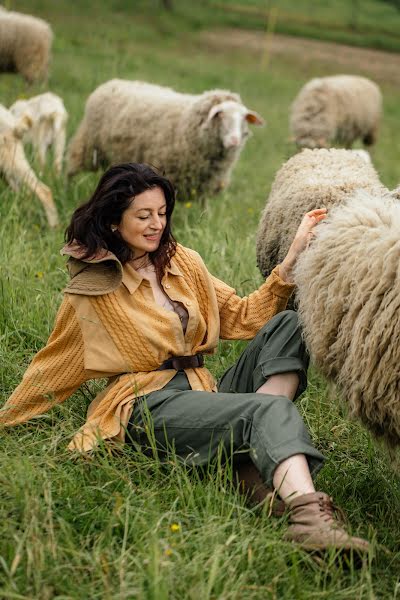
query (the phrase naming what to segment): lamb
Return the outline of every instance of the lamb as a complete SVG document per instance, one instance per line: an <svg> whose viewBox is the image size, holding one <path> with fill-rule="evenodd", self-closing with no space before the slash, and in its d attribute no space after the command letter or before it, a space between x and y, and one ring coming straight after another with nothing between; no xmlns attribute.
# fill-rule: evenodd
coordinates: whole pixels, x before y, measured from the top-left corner
<svg viewBox="0 0 400 600"><path fill-rule="evenodd" d="M0 12L0 71L15 71L20 73L29 84L39 80L46 80L48 76L48 69L53 35L50 25L43 20L33 16L5 10L3 6Z"/></svg>
<svg viewBox="0 0 400 600"><path fill-rule="evenodd" d="M374 435L384 441L390 449L400 445L400 343L400 202L384 194L358 191L343 204L330 211L327 220L316 227L316 236L308 249L300 256L295 272L295 281L298 287L298 308L306 342L314 362L325 376L339 386L353 416L359 418Z"/></svg>
<svg viewBox="0 0 400 600"><path fill-rule="evenodd" d="M4 106L0 105L0 171L3 175L11 187L16 191L23 184L33 191L33 192L40 200L45 210L49 225L54 228L58 223L58 218L57 211L52 196L51 190L43 183L39 181L29 164L26 158L21 140L22 137L31 126L30 118L25 115L18 120Z"/></svg>
<svg viewBox="0 0 400 600"><path fill-rule="evenodd" d="M256 244L257 264L263 276L267 276L277 264L283 260L304 214L312 209L325 207L329 210L333 207L342 203L359 188L380 196L388 191L380 181L372 164L366 156L356 151L341 149L306 149L294 156L281 167L276 176L259 225Z"/></svg>
<svg viewBox="0 0 400 600"><path fill-rule="evenodd" d="M57 173L61 174L66 137L66 127L68 116L66 109L61 98L53 93L49 92L32 97L28 100L18 100L9 109L15 117L19 118L27 115L30 119L32 123L32 127L28 130L24 136L23 141L31 142L38 154L40 164L43 169L46 163L46 153L50 146L54 146L54 165Z"/></svg>
<svg viewBox="0 0 400 600"><path fill-rule="evenodd" d="M178 191L178 199L204 198L213 195L229 184L231 173L249 134L248 123L261 126L264 122L260 115L244 106L239 95L225 90L214 90L195 95L179 93L169 88L138 81L114 79L99 86L88 98L84 117L69 147L67 162L68 175L72 176L82 169L91 170L110 163L129 161L149 163L163 169L166 175L171 178Z"/></svg>
<svg viewBox="0 0 400 600"><path fill-rule="evenodd" d="M372 81L364 77L349 75L338 75L334 76L312 79L302 88L291 106L290 127L292 135L298 147L303 148L325 148L337 144L350 148L355 140L360 138L365 145L371 145L375 143L379 124L382 112L382 97L379 87Z"/></svg>

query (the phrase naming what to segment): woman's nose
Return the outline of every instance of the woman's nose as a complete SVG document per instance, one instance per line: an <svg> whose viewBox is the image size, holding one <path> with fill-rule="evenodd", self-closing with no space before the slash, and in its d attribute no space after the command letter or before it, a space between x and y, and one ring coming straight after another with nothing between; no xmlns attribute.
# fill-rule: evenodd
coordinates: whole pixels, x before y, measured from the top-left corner
<svg viewBox="0 0 400 600"><path fill-rule="evenodd" d="M152 223L151 225L153 229L160 230L163 228L163 224L161 219L158 216L153 218Z"/></svg>

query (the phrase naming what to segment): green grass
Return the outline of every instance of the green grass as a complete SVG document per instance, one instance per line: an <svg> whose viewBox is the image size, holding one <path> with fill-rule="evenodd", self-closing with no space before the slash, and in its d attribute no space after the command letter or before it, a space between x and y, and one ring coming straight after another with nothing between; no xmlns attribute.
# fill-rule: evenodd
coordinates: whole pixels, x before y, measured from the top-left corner
<svg viewBox="0 0 400 600"><path fill-rule="evenodd" d="M72 459L65 446L84 420L86 408L97 386L91 384L41 419L0 433L0 597L7 599L200 599L316 599L339 600L400 598L400 483L385 454L358 423L350 422L342 405L330 395L318 374L312 371L309 388L298 403L317 447L327 455L327 462L317 481L318 487L330 493L345 510L354 531L374 541L377 559L359 569L338 563L332 554L318 560L282 541L285 522L247 508L230 483L230 469L216 462L204 475L186 470L172 457L165 466L126 447L113 456L106 446L91 458ZM255 261L255 236L258 220L274 176L281 163L293 153L287 127L288 108L299 87L310 77L323 73L322 65L276 59L264 70L245 49L227 52L206 47L187 17L158 14L156 2L140 10L125 1L80 2L78 7L65 0L23 0L11 4L15 9L43 16L52 23L55 33L54 56L49 88L63 97L70 115L69 136L75 129L83 113L85 99L95 86L114 76L144 79L194 93L217 86L238 91L249 107L263 114L269 126L254 131L235 169L231 186L203 210L195 203L177 206L174 223L177 240L201 252L210 270L245 295L262 282ZM83 173L70 184L56 178L49 165L42 177L52 188L62 221L61 229L50 232L38 201L25 192L16 195L0 182L0 363L1 400L5 400L18 383L31 357L47 340L66 280L64 260L58 253L71 211L91 193L98 175ZM382 82L386 114L373 158L383 183L392 188L398 181L400 92L393 84ZM0 101L7 106L19 96L29 96L45 89L38 85L28 89L18 75L0 75ZM243 344L225 342L208 364L217 377L238 356Z"/></svg>
<svg viewBox="0 0 400 600"><path fill-rule="evenodd" d="M276 18L275 31L281 33L339 42L357 46L371 47L395 51L400 51L400 39L398 33L400 25L400 10L390 3L379 0L329 0L320 3L313 0L298 0L294 2L290 0L219 0L211 3L225 8L224 15L228 12L230 23L234 26L264 29L268 20L272 17ZM227 18L221 16L221 20Z"/></svg>
<svg viewBox="0 0 400 600"><path fill-rule="evenodd" d="M281 33L339 42L357 46L378 48L396 52L400 51L400 37L398 33L400 26L400 8L383 0L326 0L322 1L310 0L234 0L202 0L198 2L188 2L184 0L173 0L173 10L170 16L164 14L164 20L169 23L178 21L185 27L196 29L225 26L262 30L271 25L277 33ZM136 9L141 14L148 12L148 0L137 0ZM118 9L126 4L122 1L113 3ZM159 8L162 3L155 0L152 5ZM162 11L156 9L157 19Z"/></svg>

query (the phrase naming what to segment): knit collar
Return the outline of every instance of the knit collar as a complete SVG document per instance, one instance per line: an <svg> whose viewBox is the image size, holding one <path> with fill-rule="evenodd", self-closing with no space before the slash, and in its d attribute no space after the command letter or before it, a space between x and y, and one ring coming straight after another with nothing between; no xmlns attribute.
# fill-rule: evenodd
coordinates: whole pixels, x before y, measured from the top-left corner
<svg viewBox="0 0 400 600"><path fill-rule="evenodd" d="M93 295L100 295L114 291L122 282L132 295L143 280L142 276L132 268L126 270L115 254L110 251L105 249L101 249L91 256L84 259L82 258L86 252L86 248L75 241L70 244L65 245L60 252L61 254L69 257L68 264L68 268L71 279L64 291L69 293ZM166 274L170 274L178 276L183 276L173 257L170 266L166 268ZM88 265L94 265L88 270Z"/></svg>
<svg viewBox="0 0 400 600"><path fill-rule="evenodd" d="M90 257L84 259L82 258L86 252L86 247L80 244L76 241L74 241L69 244L67 244L61 249L60 254L62 255L66 255L80 261L87 263L97 263L109 260L113 261L120 262L114 253L104 248L100 249Z"/></svg>

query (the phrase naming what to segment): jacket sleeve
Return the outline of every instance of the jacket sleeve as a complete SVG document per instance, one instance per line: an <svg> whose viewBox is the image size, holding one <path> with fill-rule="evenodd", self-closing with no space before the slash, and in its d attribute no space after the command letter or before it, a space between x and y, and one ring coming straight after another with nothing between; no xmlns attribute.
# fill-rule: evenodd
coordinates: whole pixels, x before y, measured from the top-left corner
<svg viewBox="0 0 400 600"><path fill-rule="evenodd" d="M64 298L56 318L55 326L45 347L37 353L24 375L23 379L6 403L0 410L0 425L8 426L18 424L47 411L56 404L60 403L70 396L86 379L84 365L84 348L81 330L73 308L66 297Z"/></svg>
<svg viewBox="0 0 400 600"><path fill-rule="evenodd" d="M293 291L295 286L284 281L279 276L279 265L271 273L263 284L258 289L247 296L242 298L235 294L235 290L212 275L213 285L216 293L220 318L220 339L252 339L266 322L278 313L286 308L287 302Z"/></svg>

